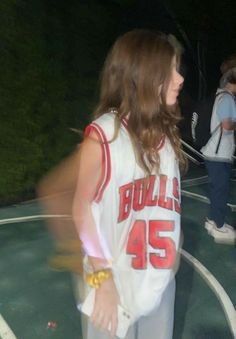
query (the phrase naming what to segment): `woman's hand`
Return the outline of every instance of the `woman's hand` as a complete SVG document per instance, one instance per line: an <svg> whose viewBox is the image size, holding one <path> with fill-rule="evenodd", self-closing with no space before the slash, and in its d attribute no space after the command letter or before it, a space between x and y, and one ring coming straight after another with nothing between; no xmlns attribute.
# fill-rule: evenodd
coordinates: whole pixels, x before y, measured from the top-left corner
<svg viewBox="0 0 236 339"><path fill-rule="evenodd" d="M118 322L118 311L119 297L114 281L112 277L102 282L101 286L97 290L96 288L94 309L90 319L94 326L101 330L110 332L110 338L114 337L116 333ZM110 323L110 328L109 326Z"/></svg>

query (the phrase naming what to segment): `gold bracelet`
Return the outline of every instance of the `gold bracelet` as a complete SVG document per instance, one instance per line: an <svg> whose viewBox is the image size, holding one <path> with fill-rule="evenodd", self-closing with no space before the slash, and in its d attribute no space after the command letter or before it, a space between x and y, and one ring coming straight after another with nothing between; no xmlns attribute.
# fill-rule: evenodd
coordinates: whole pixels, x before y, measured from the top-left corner
<svg viewBox="0 0 236 339"><path fill-rule="evenodd" d="M92 287L97 288L98 288L101 286L102 282L108 279L112 276L112 274L111 270L107 269L105 269L103 270L97 271L93 273L87 273L85 277L86 281L86 283Z"/></svg>

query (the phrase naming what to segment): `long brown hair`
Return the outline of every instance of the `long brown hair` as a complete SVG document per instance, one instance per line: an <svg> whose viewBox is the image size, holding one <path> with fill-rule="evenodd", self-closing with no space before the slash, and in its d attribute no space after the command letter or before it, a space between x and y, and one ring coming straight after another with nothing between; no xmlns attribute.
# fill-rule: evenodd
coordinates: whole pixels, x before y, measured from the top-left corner
<svg viewBox="0 0 236 339"><path fill-rule="evenodd" d="M144 169L146 173L150 173L155 169L158 173L160 162L157 147L164 135L168 137L174 149L176 156L179 160L180 164L184 162L177 124L181 118L179 109L177 104L171 107L166 104L166 94L171 75L171 66L174 55L179 62L179 55L176 49L164 33L138 29L129 32L118 38L107 57L104 66L101 76L101 85L100 100L94 115L98 117L112 109L116 110L116 122L115 135L113 139L117 136L122 118L128 117L128 129L134 148L138 163Z"/></svg>

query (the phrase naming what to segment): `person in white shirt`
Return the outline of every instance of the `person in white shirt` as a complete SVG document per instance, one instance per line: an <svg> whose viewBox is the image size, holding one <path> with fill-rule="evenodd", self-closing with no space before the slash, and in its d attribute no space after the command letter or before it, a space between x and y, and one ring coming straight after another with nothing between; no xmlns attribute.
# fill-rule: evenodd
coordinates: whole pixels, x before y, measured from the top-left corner
<svg viewBox="0 0 236 339"><path fill-rule="evenodd" d="M227 205L229 197L230 180L233 157L235 149L234 131L236 124L236 104L235 100L236 90L236 66L227 70L222 76L213 108L211 122L211 129L212 135L208 142L201 150L201 151L205 157L205 162L209 178L209 189L210 207L208 217L205 223L205 227L210 235L214 238L215 242L222 243L234 244L236 239L236 233L234 228L230 225L226 223L227 209Z"/></svg>

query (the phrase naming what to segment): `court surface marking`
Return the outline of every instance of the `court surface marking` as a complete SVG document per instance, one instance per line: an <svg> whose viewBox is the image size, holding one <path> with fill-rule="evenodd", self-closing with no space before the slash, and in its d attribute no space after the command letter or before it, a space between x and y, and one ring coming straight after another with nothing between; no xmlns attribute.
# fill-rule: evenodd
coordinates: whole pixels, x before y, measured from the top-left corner
<svg viewBox="0 0 236 339"><path fill-rule="evenodd" d="M16 337L4 319L0 313L0 338L3 339L17 339Z"/></svg>
<svg viewBox="0 0 236 339"><path fill-rule="evenodd" d="M236 311L229 297L226 292L222 286L206 267L199 261L194 257L186 251L183 249L181 249L181 253L184 259L193 266L193 267L202 277L206 282L210 288L214 293L220 302L221 304L230 328L233 338L236 338Z"/></svg>
<svg viewBox="0 0 236 339"><path fill-rule="evenodd" d="M220 302L221 304L230 328L233 338L236 338L236 311L229 297L226 292L222 286L206 267L199 261L189 253L183 249L181 249L181 254L184 259L197 271L206 282L209 287L214 293ZM28 222L34 220L40 220L46 218L50 218L56 217L61 218L67 218L67 215L35 215L33 216L4 219L0 220L0 225L19 222ZM8 325L0 313L0 339L17 339L13 332Z"/></svg>

